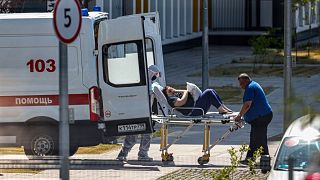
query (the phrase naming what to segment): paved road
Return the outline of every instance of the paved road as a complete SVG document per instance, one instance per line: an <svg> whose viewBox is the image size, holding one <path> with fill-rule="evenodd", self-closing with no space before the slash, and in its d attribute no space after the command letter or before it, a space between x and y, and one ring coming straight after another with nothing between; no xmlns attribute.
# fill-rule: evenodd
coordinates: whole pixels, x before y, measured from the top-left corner
<svg viewBox="0 0 320 180"><path fill-rule="evenodd" d="M169 172L182 168L198 168L197 159L201 154L203 134L202 127L197 126L192 129L184 138L179 141L177 145L173 145L169 150L174 153L175 161L175 166L166 167L160 166L159 138L154 138L152 142L150 153L155 159L154 164L141 164L134 161L130 161L129 164L105 167L100 170L75 170L71 171L71 179L154 179ZM190 77L187 75L201 71L201 48L195 48L187 50L171 53L165 55L165 67L167 84L183 84L187 81L200 85L202 80L198 77ZM283 132L283 78L277 77L257 77L253 79L259 83L264 87L271 86L276 89L267 96L274 111L274 117L269 127L268 138ZM208 167L220 167L229 164L227 149L231 147L239 147L241 144L249 142L249 136L250 126L244 128L231 134L227 139L212 149L212 156ZM296 95L304 100L304 106L309 106L320 111L320 102L315 100L314 96L320 92L320 75L309 77L294 77L292 86ZM210 47L210 67L219 67L220 65L229 63L233 60L252 55L250 47L222 46L215 46L214 48ZM24 174L4 174L0 179L6 179L10 178L17 179L58 179L58 170L46 170L36 175ZM229 85L238 87L238 83L236 77L210 77L210 86L216 87ZM118 152L116 151L110 153L98 155L79 155L72 158L113 160ZM214 126L212 129L211 138L213 141L224 133L228 126ZM128 160L137 160L137 153L139 146L136 144L129 155ZM171 128L170 141L184 129L180 127ZM269 142L271 156L276 151L279 141ZM296 106L294 118L300 116L302 107L298 107L303 103L299 102ZM229 105L233 110L238 111L242 104L231 104Z"/></svg>

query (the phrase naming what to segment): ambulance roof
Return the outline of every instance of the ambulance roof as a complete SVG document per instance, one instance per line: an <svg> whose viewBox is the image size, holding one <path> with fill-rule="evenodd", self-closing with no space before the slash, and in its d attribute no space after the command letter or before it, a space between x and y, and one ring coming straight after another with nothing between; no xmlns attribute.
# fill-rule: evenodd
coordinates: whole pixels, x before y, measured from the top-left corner
<svg viewBox="0 0 320 180"><path fill-rule="evenodd" d="M53 14L54 13L51 12L47 13L18 13L4 14L0 14L0 35L3 34L49 34L53 33ZM89 12L89 16L83 16L82 19L82 29L80 33L85 33L88 27L93 25L94 21L103 18L107 18L107 13L103 12Z"/></svg>

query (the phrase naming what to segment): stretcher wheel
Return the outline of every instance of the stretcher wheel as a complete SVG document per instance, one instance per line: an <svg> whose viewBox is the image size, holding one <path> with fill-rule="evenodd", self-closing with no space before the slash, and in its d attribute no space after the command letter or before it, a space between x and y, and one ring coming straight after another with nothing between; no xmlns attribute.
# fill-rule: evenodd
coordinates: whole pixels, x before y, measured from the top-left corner
<svg viewBox="0 0 320 180"><path fill-rule="evenodd" d="M174 158L172 153L165 153L167 154L163 154L162 157L162 162L171 162L175 159Z"/></svg>
<svg viewBox="0 0 320 180"><path fill-rule="evenodd" d="M210 160L209 155L203 155L203 156L198 158L198 164L200 165L207 164L209 161Z"/></svg>
<svg viewBox="0 0 320 180"><path fill-rule="evenodd" d="M171 153L168 157L167 161L172 162L174 159L173 155Z"/></svg>

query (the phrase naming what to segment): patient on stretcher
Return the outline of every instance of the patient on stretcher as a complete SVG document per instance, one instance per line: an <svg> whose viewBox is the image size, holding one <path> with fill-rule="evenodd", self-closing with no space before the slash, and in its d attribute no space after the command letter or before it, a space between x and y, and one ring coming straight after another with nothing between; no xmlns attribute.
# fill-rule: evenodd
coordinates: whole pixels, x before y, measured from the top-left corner
<svg viewBox="0 0 320 180"><path fill-rule="evenodd" d="M218 112L221 114L228 114L234 112L224 105L221 99L214 89L207 89L203 92L200 92L197 96L199 97L195 98L194 98L191 93L187 90L177 90L169 86L166 86L162 91L166 98L168 102L168 103L172 108L177 107L189 107L190 109L182 109L177 108L177 111L181 112L183 115L192 116L199 116L204 114L207 113L211 106L212 105L217 108ZM193 106L195 108L200 108L204 110L202 111L199 109L191 109Z"/></svg>

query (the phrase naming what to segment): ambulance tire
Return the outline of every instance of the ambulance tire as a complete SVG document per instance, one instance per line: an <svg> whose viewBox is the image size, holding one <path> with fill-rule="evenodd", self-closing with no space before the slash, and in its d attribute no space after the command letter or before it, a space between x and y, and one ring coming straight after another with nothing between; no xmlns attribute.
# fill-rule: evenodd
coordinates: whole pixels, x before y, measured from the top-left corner
<svg viewBox="0 0 320 180"><path fill-rule="evenodd" d="M44 159L49 157L47 156L55 156L59 155L59 151L58 130L56 126L40 126L42 127L30 128L28 132L30 133L25 142L24 147L25 154L27 155L29 159Z"/></svg>

